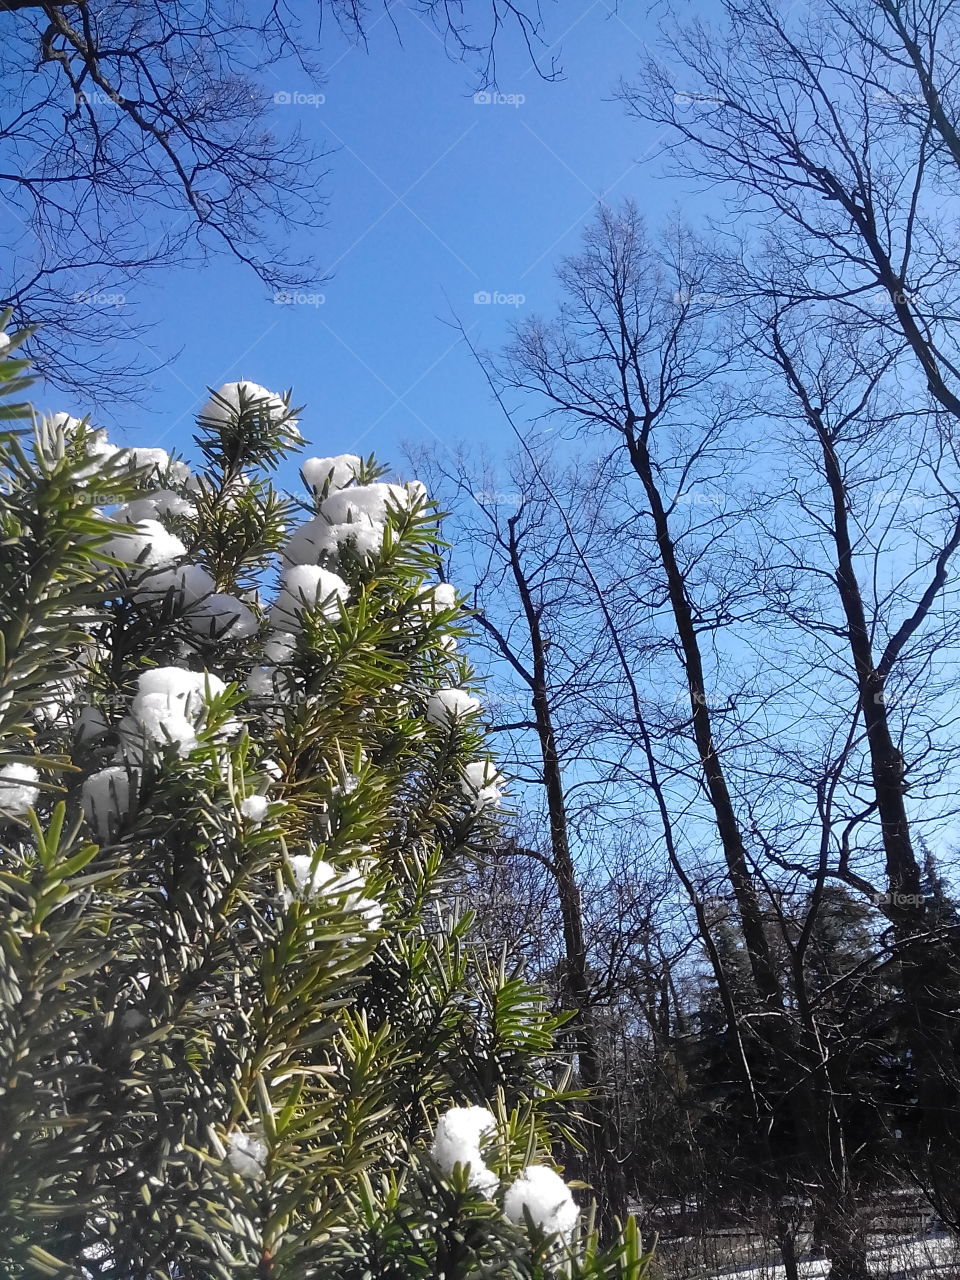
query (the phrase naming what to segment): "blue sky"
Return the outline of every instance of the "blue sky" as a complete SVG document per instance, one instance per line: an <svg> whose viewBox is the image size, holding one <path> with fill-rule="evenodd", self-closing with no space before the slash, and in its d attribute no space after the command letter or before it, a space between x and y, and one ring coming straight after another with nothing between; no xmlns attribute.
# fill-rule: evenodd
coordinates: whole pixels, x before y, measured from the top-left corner
<svg viewBox="0 0 960 1280"><path fill-rule="evenodd" d="M123 443L186 447L207 385L243 377L279 390L293 385L312 452L374 452L385 461L400 462L401 440L507 442L507 432L479 372L447 323L455 309L481 348L497 349L517 316L551 309L557 296L552 273L559 257L576 249L579 236L599 200L636 196L655 225L685 197L680 185L657 177L656 138L651 128L628 119L613 93L620 77L634 75L643 47L645 17L615 12L606 0L583 4L544 4L545 25L563 70L563 80L543 82L516 36L506 35L499 49L499 92L514 102L476 102L470 71L447 56L437 34L401 4L390 7L402 45L386 17L372 25L368 51L351 47L330 28L323 83L313 84L279 65L266 90L295 98L272 108L279 130L294 121L314 140L328 147L328 225L302 247L315 251L330 276L303 291L324 297L279 306L250 271L220 258L203 271L170 271L129 292L141 316L156 325L145 339L157 357L183 352L155 376L156 391L146 406L118 412L110 434ZM478 292L522 296L522 303L474 304ZM43 407L86 411L51 394ZM297 95L324 95L321 105L296 100Z"/></svg>

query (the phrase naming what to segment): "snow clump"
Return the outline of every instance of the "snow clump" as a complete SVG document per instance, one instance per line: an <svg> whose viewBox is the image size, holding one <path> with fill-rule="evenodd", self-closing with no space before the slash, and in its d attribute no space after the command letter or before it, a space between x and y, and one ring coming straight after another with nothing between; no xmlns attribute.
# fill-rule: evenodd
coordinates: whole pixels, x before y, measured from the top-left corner
<svg viewBox="0 0 960 1280"><path fill-rule="evenodd" d="M229 1135L225 1163L230 1170L249 1180L258 1180L263 1178L268 1154L267 1146L261 1137L255 1134L235 1131Z"/></svg>
<svg viewBox="0 0 960 1280"><path fill-rule="evenodd" d="M354 482L361 465L360 457L350 454L337 455L339 456L320 458L311 458L304 461L301 468L302 475L307 485L316 492L320 492L328 481L330 491L341 489Z"/></svg>
<svg viewBox="0 0 960 1280"><path fill-rule="evenodd" d="M322 860L314 861L311 855L291 855L289 862L296 888L295 894L288 889L284 893L286 905L290 905L295 897L308 900L320 897L328 898L343 897L343 910L360 915L367 929L376 930L381 926L383 913L380 903L374 899L363 896L364 879L356 869L340 873L328 862Z"/></svg>
<svg viewBox="0 0 960 1280"><path fill-rule="evenodd" d="M124 718L119 727L121 739L120 757L139 760L145 747L161 747L168 743L176 744L180 755L185 757L197 744L197 731L205 715L207 699L223 694L227 686L218 677L207 672L195 672L176 667L150 669L138 677L138 690L132 702L129 715Z"/></svg>
<svg viewBox="0 0 960 1280"><path fill-rule="evenodd" d="M124 765L114 765L97 772L84 781L81 796L81 807L87 821L97 832L100 839L105 840L110 838L116 825L128 814L139 785L137 771L131 771Z"/></svg>
<svg viewBox="0 0 960 1280"><path fill-rule="evenodd" d="M507 1191L504 1200L504 1212L507 1218L518 1225L523 1225L525 1209L535 1225L548 1234L557 1234L569 1239L576 1227L579 1217L579 1210L567 1185L557 1173L545 1166L532 1165L525 1168Z"/></svg>
<svg viewBox="0 0 960 1280"><path fill-rule="evenodd" d="M38 780L38 772L34 767L27 764L15 762L0 768L0 814L16 817L24 817L29 808L33 807L39 795L39 788L35 785Z"/></svg>
<svg viewBox="0 0 960 1280"><path fill-rule="evenodd" d="M496 1131L496 1121L490 1110L477 1106L450 1108L437 1122L430 1154L444 1173L450 1175L457 1164L469 1167L469 1185L488 1198L492 1196L499 1185L499 1178L483 1161L480 1148L481 1140Z"/></svg>
<svg viewBox="0 0 960 1280"><path fill-rule="evenodd" d="M123 531L108 538L99 548L101 553L122 561L145 568L159 568L170 564L179 557L185 554L186 548L179 538L165 529L156 519L146 519L131 525L129 532Z"/></svg>
<svg viewBox="0 0 960 1280"><path fill-rule="evenodd" d="M271 626L283 632L290 633L300 629L303 613L321 606L321 613L329 622L339 619L338 601L345 601L350 593L346 582L336 574L315 565L300 564L286 567L282 575L280 592L270 614Z"/></svg>
<svg viewBox="0 0 960 1280"><path fill-rule="evenodd" d="M282 398L261 385L248 381L237 381L222 385L208 400L199 414L199 418L206 424L220 426L235 422L241 411L241 403L246 410L255 409L260 416L266 419L270 426L282 425L286 431L295 437L299 437L295 419L291 417L289 407Z"/></svg>
<svg viewBox="0 0 960 1280"><path fill-rule="evenodd" d="M428 722L440 727L446 727L475 713L480 709L480 701L462 689L454 688L445 688L437 691L429 697L426 710L426 718Z"/></svg>
<svg viewBox="0 0 960 1280"><path fill-rule="evenodd" d="M499 806L506 780L497 770L491 761L476 761L465 766L461 783L462 790L467 797L472 800L476 810Z"/></svg>

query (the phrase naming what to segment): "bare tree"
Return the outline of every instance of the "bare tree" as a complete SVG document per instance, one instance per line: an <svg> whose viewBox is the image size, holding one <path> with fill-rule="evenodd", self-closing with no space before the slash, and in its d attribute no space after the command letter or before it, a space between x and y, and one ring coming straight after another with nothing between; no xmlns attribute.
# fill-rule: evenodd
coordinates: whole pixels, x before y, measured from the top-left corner
<svg viewBox="0 0 960 1280"><path fill-rule="evenodd" d="M473 547L475 616L495 671L503 668L510 678L506 703L492 690L493 732L506 739L500 758L507 770L542 794L546 833L540 848L534 836L513 844L513 855L537 861L551 881L562 941L557 947L557 982L564 1004L575 1014L571 1026L578 1079L589 1092L584 1107L585 1176L596 1191L599 1218L610 1233L627 1215L627 1186L621 1167L623 1157L615 1120L615 1082L609 1078L601 1047L600 1008L620 986L615 975L627 955L630 911L606 927L602 946L598 937L587 943L590 921L583 898L583 882L598 875L583 853L604 843L586 834L592 804L582 793L597 776L595 756L599 749L578 712L585 702L586 684L596 681L602 663L592 604L571 569L572 548L557 521L553 500L543 488L545 463L517 458L504 487L462 458L452 467L435 454L427 468L445 493L446 503L460 509L458 525ZM588 544L596 515L585 504L576 519ZM570 487L572 477L555 474L551 483ZM594 891L609 910L609 894L594 883ZM576 761L577 779L566 776L566 765ZM597 910L592 919L603 919L604 910Z"/></svg>
<svg viewBox="0 0 960 1280"><path fill-rule="evenodd" d="M759 832L749 825L748 793L756 778L757 726L714 687L732 661L732 627L747 635L762 610L755 569L738 554L744 511L721 495L746 451L736 436L754 412L732 381L737 371L711 331L710 310L702 305L704 265L685 236L675 237L667 257L650 251L636 210L628 205L618 214L602 209L581 254L560 268L567 299L553 324L533 320L519 329L505 376L512 386L543 396L549 413L587 433L601 430L618 442L624 477L640 482L638 499L626 508L611 538L620 564L614 595L630 598L630 584L640 584L636 597L669 627L686 694L688 714L655 732L661 747L672 730L669 753L686 759L659 760L636 684L628 730L641 753L636 775L652 788L661 810L671 863L695 899L693 880L672 839L678 802L689 811L706 800L749 961L755 997L747 1008L737 1008L719 956L710 954L728 1012L731 1045L755 1100L757 1134L769 1142L770 1191L775 1203L787 1204L775 1151L792 1142L794 1177L810 1188L836 1277L865 1275L865 1245L844 1145L842 1108L834 1068L805 987L804 954L813 931L830 865L824 856L808 872L814 886L799 933L780 911L779 868L764 857L766 846L776 842L775 774L765 777L763 804L769 811ZM750 1071L744 1038L761 1045L777 1064L776 1079L759 1088ZM794 1224L784 1211L780 1231L785 1263L795 1275ZM683 500L705 490L718 498L703 513ZM711 946L710 922L700 904L697 921L705 946ZM640 669L636 652L627 652L625 666ZM806 819L815 828L821 817L815 812Z"/></svg>
<svg viewBox="0 0 960 1280"><path fill-rule="evenodd" d="M896 939L913 1052L923 1083L927 1172L943 1216L960 1222L960 1196L953 1170L958 1129L953 1044L958 1010L944 983L955 964L956 937L937 930L907 807L908 774L888 708L888 684L910 650L924 645L950 590L948 571L958 540L953 438L960 415L957 336L958 278L954 230L941 211L957 173L957 21L950 4L825 3L791 14L764 0L724 4L726 28L718 33L698 25L672 29L666 41L670 65L650 65L643 84L624 91L633 110L670 128L672 152L683 167L727 187L747 237L761 215L768 240L777 239L774 277L762 252L741 250L728 275L731 292L772 302L779 318L792 305L799 326L821 323L826 305L851 328L870 335L873 363L907 403L897 422L918 414L937 437L926 448L936 464L924 467L931 509L943 512L940 529L922 528L923 553L907 570L914 593L882 637L871 624L855 562L836 418L828 425L815 383L797 367L796 347L776 319L768 336L772 352L821 451L820 465L835 502L830 522L836 580L870 763L872 804L879 818L886 878L885 905Z"/></svg>
<svg viewBox="0 0 960 1280"><path fill-rule="evenodd" d="M4 202L8 275L0 305L13 307L13 325L40 327L27 346L41 372L55 385L128 394L142 378L143 362L129 341L118 358L107 339L137 337L126 302L132 282L148 271L224 253L249 266L271 291L309 286L322 277L322 263L292 247L291 233L321 226L325 201L322 156L293 129L278 132L270 110L274 91L265 89L265 70L281 64L320 80L318 30L325 13L353 40L364 40L371 11L358 0L317 0L314 17L278 2L260 8L231 0L205 0L199 5L142 0L99 4L8 0L0 5L0 69L7 103L0 124L0 198ZM416 11L438 28L451 52L472 62L483 82L495 76L495 47L504 27L514 26L535 57L541 29L539 15L509 0L484 0L465 6L452 0L417 0Z"/></svg>

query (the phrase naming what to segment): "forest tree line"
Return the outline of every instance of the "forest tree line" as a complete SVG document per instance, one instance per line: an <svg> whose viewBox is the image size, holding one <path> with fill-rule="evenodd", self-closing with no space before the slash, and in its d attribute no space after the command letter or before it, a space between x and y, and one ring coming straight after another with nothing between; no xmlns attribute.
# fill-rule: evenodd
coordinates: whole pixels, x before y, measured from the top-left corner
<svg viewBox="0 0 960 1280"><path fill-rule="evenodd" d="M679 23L667 38L667 58L622 92L630 111L661 126L670 159L725 203L723 217L701 229L648 227L636 204L600 210L578 253L561 263L556 313L521 323L505 353L476 358L518 441L507 471L477 450L434 448L430 462L458 535L450 572L472 592L491 674L499 751L519 779L516 830L472 888L488 929L575 1014L569 1025L581 1083L599 1094L588 1114L586 1169L609 1212L693 1197L709 1214L740 1206L769 1223L793 1278L805 1219L838 1277L864 1276L871 1205L878 1190L915 1187L951 1231L960 1227L959 939L950 864L956 845L956 555L960 540L955 194L958 169L955 18L950 5L828 4L788 14L762 0L726 4L727 36Z"/></svg>

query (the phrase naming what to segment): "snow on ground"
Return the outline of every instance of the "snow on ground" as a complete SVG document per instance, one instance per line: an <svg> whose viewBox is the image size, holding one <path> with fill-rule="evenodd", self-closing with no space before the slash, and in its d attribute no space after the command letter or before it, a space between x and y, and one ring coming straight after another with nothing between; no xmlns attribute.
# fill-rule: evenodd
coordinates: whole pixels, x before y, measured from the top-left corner
<svg viewBox="0 0 960 1280"><path fill-rule="evenodd" d="M933 1237L871 1237L867 1263L872 1274L885 1280L906 1280L911 1276L934 1275L947 1269L952 1272L956 1270L958 1259L957 1243L953 1237L945 1235ZM724 1280L786 1280L785 1267L768 1263L745 1269L715 1271L710 1277L720 1277ZM799 1269L801 1280L826 1280L830 1269L829 1261L821 1258L800 1262Z"/></svg>

